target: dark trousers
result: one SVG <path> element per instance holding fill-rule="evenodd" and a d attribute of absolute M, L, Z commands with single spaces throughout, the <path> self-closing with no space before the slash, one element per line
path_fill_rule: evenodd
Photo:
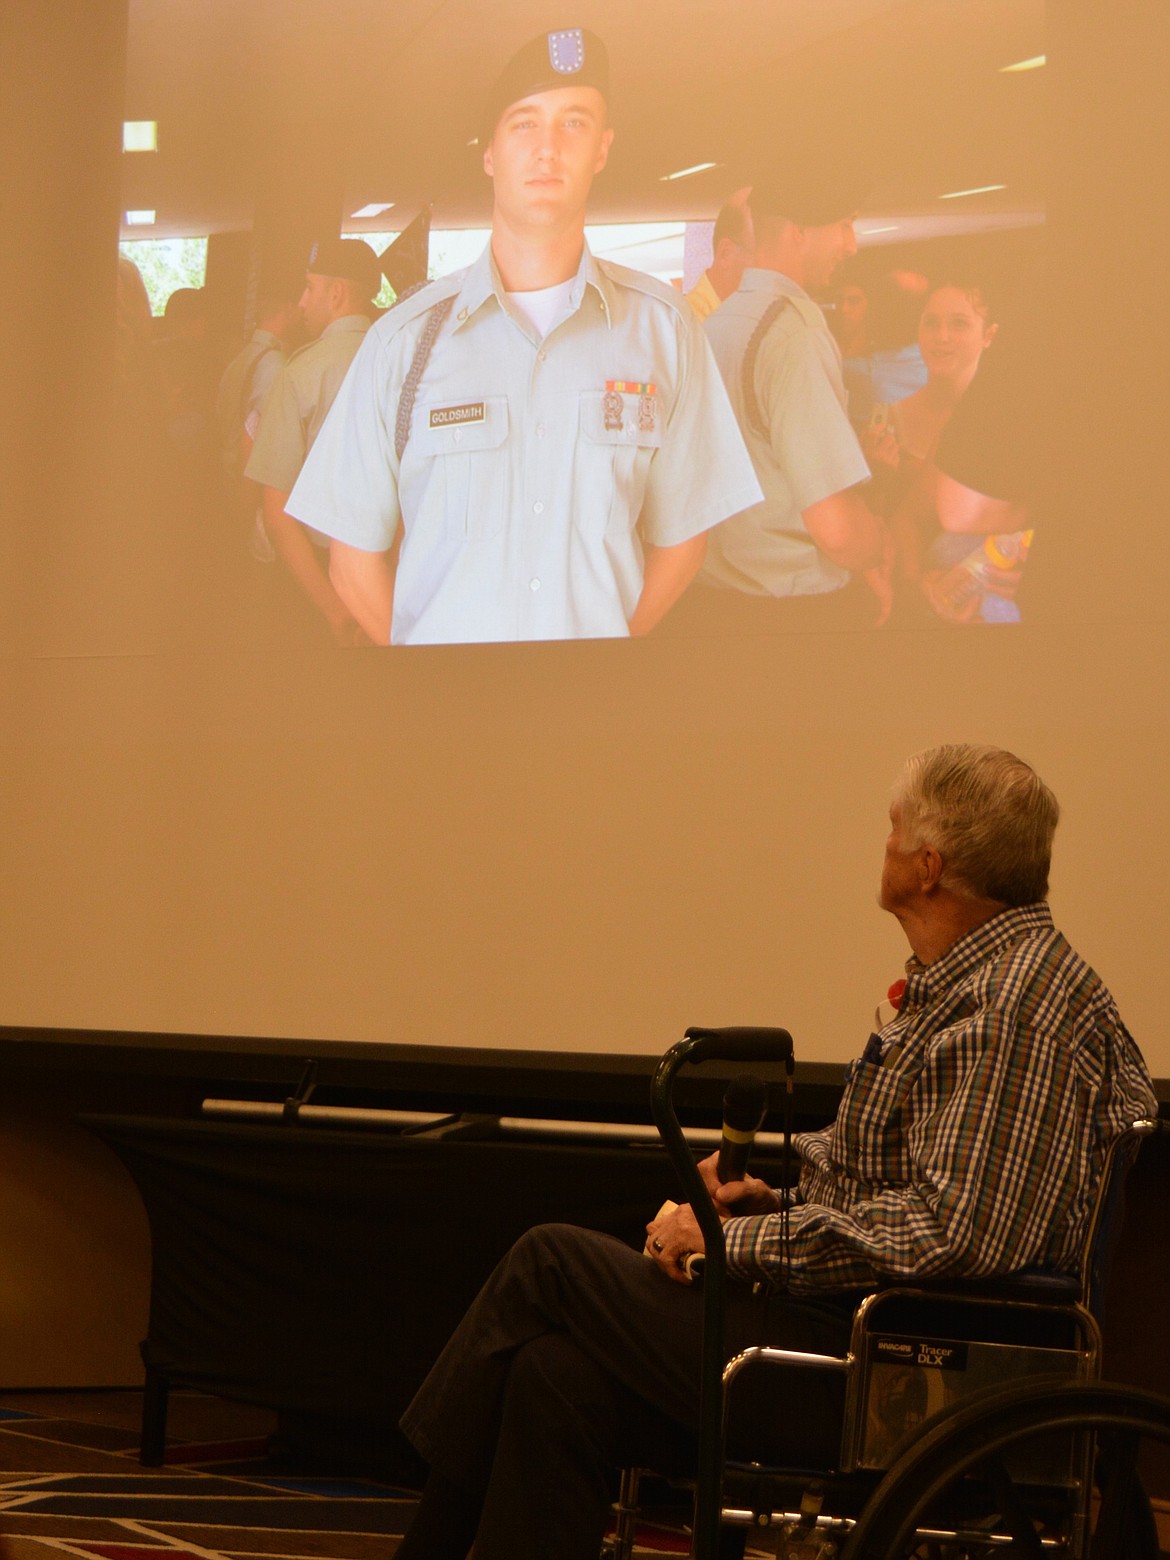
<path fill-rule="evenodd" d="M 546 1225 L 523 1235 L 488 1280 L 403 1417 L 402 1429 L 438 1476 L 482 1502 L 475 1550 L 476 1560 L 595 1560 L 608 1518 L 612 1470 L 629 1463 L 679 1472 L 691 1464 L 698 1395 L 702 1300 L 699 1289 L 672 1283 L 645 1257 L 610 1237 L 568 1225 Z M 853 1297 L 818 1302 L 771 1299 L 731 1285 L 727 1305 L 727 1352 L 764 1342 L 815 1352 L 841 1353 L 847 1341 Z M 810 1443 L 832 1448 L 837 1408 L 803 1376 L 798 1407 L 773 1399 L 769 1414 L 789 1455 L 804 1463 Z"/>

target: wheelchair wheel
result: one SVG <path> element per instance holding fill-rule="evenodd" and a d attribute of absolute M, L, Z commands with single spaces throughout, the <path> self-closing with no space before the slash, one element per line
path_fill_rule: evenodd
<path fill-rule="evenodd" d="M 1152 1513 L 1137 1470 L 1142 1441 L 1170 1443 L 1170 1401 L 1147 1391 L 1109 1384 L 1042 1379 L 972 1398 L 938 1417 L 890 1469 L 866 1505 L 841 1553 L 841 1560 L 901 1560 L 921 1554 L 957 1560 L 998 1554 L 1013 1557 L 1057 1556 L 1071 1560 L 1156 1560 L 1159 1549 Z M 1008 1469 L 1028 1446 L 1061 1434 L 1085 1435 L 1085 1468 L 1092 1455 L 1098 1498 L 1090 1503 L 1073 1490 L 1039 1492 Z M 970 1506 L 973 1485 L 983 1506 Z"/>

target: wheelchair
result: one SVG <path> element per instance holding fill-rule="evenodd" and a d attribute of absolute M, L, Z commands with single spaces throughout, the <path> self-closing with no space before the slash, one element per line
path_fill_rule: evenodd
<path fill-rule="evenodd" d="M 690 1029 L 659 1063 L 651 1091 L 655 1122 L 704 1235 L 703 1335 L 691 1560 L 741 1555 L 746 1541 L 786 1560 L 978 1560 L 994 1555 L 1090 1560 L 1146 1560 L 1159 1554 L 1154 1518 L 1139 1477 L 1138 1456 L 1145 1442 L 1170 1443 L 1170 1401 L 1148 1392 L 1100 1381 L 1100 1315 L 1109 1260 L 1120 1228 L 1125 1177 L 1143 1140 L 1160 1129 L 1157 1120 L 1138 1120 L 1111 1144 L 1095 1197 L 1077 1276 L 1029 1271 L 1002 1280 L 894 1281 L 863 1297 L 854 1314 L 849 1345 L 841 1357 L 757 1346 L 725 1361 L 723 1343 L 725 1260 L 721 1228 L 675 1114 L 671 1088 L 683 1065 L 705 1061 L 785 1063 L 788 1107 L 792 1096 L 792 1040 L 783 1029 Z M 789 1393 L 812 1378 L 835 1383 L 842 1400 L 840 1445 L 833 1467 L 781 1467 L 727 1458 L 728 1416 L 735 1388 L 751 1372 L 777 1373 Z M 631 1560 L 642 1469 L 626 1469 L 602 1560 Z"/>

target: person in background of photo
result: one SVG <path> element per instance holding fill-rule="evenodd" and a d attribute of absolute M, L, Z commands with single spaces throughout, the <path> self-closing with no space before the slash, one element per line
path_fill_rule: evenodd
<path fill-rule="evenodd" d="M 842 373 L 846 389 L 850 420 L 859 432 L 865 427 L 876 403 L 898 401 L 921 387 L 927 377 L 917 340 L 917 324 L 929 285 L 926 277 L 913 270 L 899 269 L 863 276 L 850 274 L 854 268 L 847 265 L 828 314 L 829 324 L 842 353 Z"/>
<path fill-rule="evenodd" d="M 265 530 L 255 485 L 244 479 L 243 473 L 250 457 L 261 408 L 274 379 L 286 360 L 286 349 L 301 319 L 296 296 L 300 288 L 289 287 L 279 291 L 268 290 L 258 293 L 253 334 L 226 366 L 218 386 L 215 409 L 223 485 L 225 517 L 229 525 L 231 545 L 245 542 L 262 561 L 271 561 L 276 556 Z"/>
<path fill-rule="evenodd" d="M 298 601 L 310 604 L 337 644 L 347 648 L 370 643 L 352 613 L 333 588 L 327 573 L 327 542 L 287 512 L 287 499 L 371 323 L 372 301 L 382 284 L 378 256 L 364 240 L 335 238 L 313 244 L 298 308 L 309 340 L 278 370 L 256 420 L 250 419 L 245 431 L 253 441 L 244 476 L 262 489 L 263 523 L 274 550 L 297 589 Z"/>
<path fill-rule="evenodd" d="M 895 586 L 897 619 L 908 621 L 926 611 L 948 622 L 1011 620 L 1014 573 L 1007 567 L 983 569 L 984 558 L 967 561 L 984 546 L 968 537 L 951 535 L 941 527 L 938 506 L 938 473 L 935 460 L 942 434 L 976 375 L 983 356 L 995 340 L 997 327 L 982 289 L 948 281 L 930 290 L 919 322 L 918 343 L 928 378 L 921 388 L 899 401 L 875 404 L 861 439 L 875 477 L 875 503 L 890 519 L 896 545 Z M 1021 538 L 1015 545 L 1026 556 L 1027 541 Z M 1005 539 L 999 558 L 1009 550 Z"/>
<path fill-rule="evenodd" d="M 1053 391 L 1049 373 L 1052 330 L 1043 269 L 1035 265 L 1017 284 L 1007 305 L 999 340 L 944 430 L 936 456 L 938 517 L 943 530 L 956 540 L 978 538 L 982 543 L 965 559 L 965 573 L 984 575 L 993 585 L 983 598 L 982 615 L 987 621 L 989 608 L 1000 611 L 1000 620 L 1013 621 L 1018 617 L 1014 592 L 1024 584 L 1023 617 L 1028 617 L 1040 601 L 1040 615 L 1057 608 L 1060 597 L 1042 551 L 1039 575 L 1033 578 L 1035 565 L 1022 566 L 1030 555 L 1037 514 L 1044 516 L 1045 545 L 1050 545 L 1048 482 L 1060 456 L 1062 432 L 1051 425 L 1050 412 Z M 1060 532 L 1059 546 L 1067 545 L 1066 533 Z"/>
<path fill-rule="evenodd" d="M 117 327 L 115 342 L 115 360 L 119 388 L 123 390 L 143 374 L 143 360 L 148 357 L 151 349 L 152 311 L 147 291 L 141 274 L 134 262 L 125 255 L 119 254 L 116 291 Z"/>
<path fill-rule="evenodd" d="M 713 530 L 698 587 L 681 607 L 682 621 L 700 631 L 727 632 L 874 626 L 888 611 L 889 536 L 885 522 L 870 509 L 863 492 L 871 474 L 848 416 L 840 354 L 816 297 L 825 294 L 841 264 L 858 250 L 853 225 L 864 175 L 846 164 L 833 175 L 786 162 L 753 181 L 751 201 L 754 249 L 738 290 L 703 323 L 764 494 L 763 501 Z"/>
<path fill-rule="evenodd" d="M 684 295 L 698 318 L 703 321 L 738 288 L 753 246 L 750 214 L 747 203 L 751 187 L 745 187 L 734 194 L 721 208 L 715 223 L 712 239 L 712 261 L 693 288 Z"/>
<path fill-rule="evenodd" d="M 867 357 L 873 349 L 871 333 L 869 296 L 865 287 L 857 280 L 845 280 L 837 288 L 829 319 L 830 327 L 844 360 Z"/>

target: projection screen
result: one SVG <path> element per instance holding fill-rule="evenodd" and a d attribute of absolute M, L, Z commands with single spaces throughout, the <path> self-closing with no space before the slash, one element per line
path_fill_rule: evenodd
<path fill-rule="evenodd" d="M 970 254 L 1041 259 L 1050 331 L 1036 417 L 1035 539 L 1015 624 L 704 635 L 353 650 L 251 641 L 222 627 L 229 618 L 185 536 L 126 501 L 122 477 L 81 494 L 70 524 L 46 520 L 5 635 L 2 718 L 10 739 L 5 791 L 0 1022 L 13 1026 L 267 1037 L 558 1052 L 659 1053 L 690 1023 L 783 1023 L 795 1034 L 798 1058 L 842 1063 L 857 1051 L 907 951 L 898 926 L 874 902 L 891 785 L 906 754 L 943 740 L 988 741 L 1017 750 L 1048 780 L 1063 805 L 1051 890 L 1057 923 L 1111 986 L 1156 1075 L 1170 1077 L 1170 1050 L 1153 990 L 1170 895 L 1161 777 L 1167 772 L 1164 476 L 1153 468 L 1162 437 L 1148 323 L 1136 306 L 1157 250 L 1146 191 L 1157 156 L 1135 132 L 1128 71 L 1156 70 L 1120 40 L 1110 55 L 1080 17 L 1045 20 L 1036 6 L 842 3 L 825 6 L 818 34 L 783 42 L 803 6 L 643 6 L 642 31 L 622 26 L 626 8 L 593 0 L 582 20 L 650 53 L 615 56 L 615 161 L 625 113 L 642 145 L 658 136 L 660 177 L 686 162 L 696 141 L 683 117 L 662 121 L 647 82 L 698 69 L 693 41 L 672 61 L 672 28 L 711 36 L 702 105 L 724 93 L 729 124 L 754 108 L 762 144 L 778 106 L 757 92 L 774 57 L 793 80 L 841 54 L 855 83 L 858 47 L 897 37 L 936 83 L 920 103 L 900 99 L 901 68 L 889 77 L 880 155 L 939 195 L 934 138 L 953 112 L 954 30 L 989 71 L 1002 35 L 1047 58 L 1042 106 L 1026 116 L 1039 145 L 1043 226 L 1017 248 L 974 245 Z M 443 117 L 426 106 L 443 85 L 443 40 L 464 25 L 463 54 L 482 46 L 494 68 L 545 19 L 542 8 L 516 0 L 477 20 L 472 5 L 404 8 L 397 42 L 413 50 L 387 79 L 423 119 L 408 149 L 416 165 Z M 748 169 L 730 164 L 694 192 L 645 187 L 647 208 L 685 220 L 709 216 Z M 800 104 L 809 147 L 849 118 L 848 93 Z M 1104 76 L 1094 104 L 1076 90 L 1075 69 L 1095 50 Z M 610 201 L 598 181 L 600 216 L 632 221 L 630 200 Z M 387 145 L 388 183 L 405 152 Z M 34 522 L 13 520 L 14 552 Z M 904 254 L 930 262 L 930 238 Z"/>

